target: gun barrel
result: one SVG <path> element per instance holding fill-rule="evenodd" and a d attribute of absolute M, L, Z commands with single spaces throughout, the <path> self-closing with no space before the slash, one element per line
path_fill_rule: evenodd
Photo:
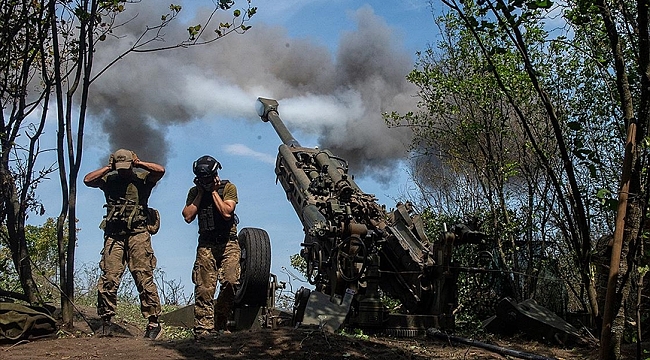
<path fill-rule="evenodd" d="M 300 143 L 294 138 L 282 121 L 277 110 L 278 106 L 278 102 L 273 99 L 258 97 L 257 110 L 258 114 L 264 122 L 270 122 L 283 143 L 291 147 L 301 147 Z"/>

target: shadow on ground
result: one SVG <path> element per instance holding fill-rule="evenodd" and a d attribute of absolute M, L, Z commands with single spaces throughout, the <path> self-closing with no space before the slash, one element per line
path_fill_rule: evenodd
<path fill-rule="evenodd" d="M 216 359 L 315 359 L 374 359 L 378 360 L 387 359 L 393 360 L 400 359 L 427 359 L 431 357 L 410 353 L 405 353 L 402 349 L 391 347 L 389 343 L 376 343 L 339 335 L 314 330 L 288 329 L 271 330 L 267 329 L 253 332 L 242 332 L 212 336 L 198 341 L 193 339 L 179 340 L 172 342 L 159 342 L 157 346 L 165 347 L 176 351 L 182 358 L 211 360 Z"/>

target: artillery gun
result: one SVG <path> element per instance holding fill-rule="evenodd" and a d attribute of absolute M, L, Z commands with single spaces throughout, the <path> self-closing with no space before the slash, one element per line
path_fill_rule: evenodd
<path fill-rule="evenodd" d="M 457 305 L 457 272 L 450 266 L 452 244 L 471 234 L 466 228 L 456 227 L 459 231 L 446 232 L 437 242 L 431 243 L 425 233 L 422 220 L 409 203 L 398 203 L 392 212 L 378 203 L 376 196 L 362 192 L 348 172 L 348 162 L 324 149 L 303 147 L 291 134 L 279 117 L 277 100 L 258 97 L 257 109 L 262 121 L 271 123 L 281 140 L 275 170 L 277 177 L 302 224 L 305 236 L 300 254 L 306 263 L 308 282 L 315 286 L 315 291 L 328 297 L 331 302 L 342 304 L 352 296 L 344 322 L 348 327 L 381 332 L 413 332 L 432 327 L 448 329 L 454 326 L 453 310 Z M 306 302 L 314 300 L 313 292 L 299 291 L 296 295 L 296 304 L 294 308 L 294 322 L 302 322 L 305 308 L 310 309 Z M 398 314 L 390 313 L 381 300 L 382 293 L 402 302 Z"/>

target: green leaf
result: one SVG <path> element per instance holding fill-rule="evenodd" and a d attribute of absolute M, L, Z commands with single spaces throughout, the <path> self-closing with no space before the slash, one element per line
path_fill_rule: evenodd
<path fill-rule="evenodd" d="M 616 211 L 618 207 L 618 200 L 616 199 L 606 199 L 604 203 L 606 209 L 613 210 L 611 211 Z"/>
<path fill-rule="evenodd" d="M 232 0 L 219 0 L 219 8 L 223 10 L 228 10 L 234 5 L 234 1 Z"/>
<path fill-rule="evenodd" d="M 604 189 L 599 189 L 597 193 L 596 192 L 596 197 L 600 199 L 605 199 L 603 198 L 607 197 L 611 195 L 611 192 L 607 189 L 602 188 Z"/>
<path fill-rule="evenodd" d="M 537 0 L 535 3 L 537 7 L 545 9 L 549 9 L 553 4 L 554 3 L 550 0 Z"/>
<path fill-rule="evenodd" d="M 582 129 L 582 125 L 581 123 L 576 121 L 572 121 L 572 122 L 567 123 L 567 126 L 572 130 L 577 131 Z"/>
<path fill-rule="evenodd" d="M 595 165 L 593 164 L 589 164 L 588 166 L 591 178 L 594 179 L 598 178 L 597 177 L 597 170 Z"/>
<path fill-rule="evenodd" d="M 197 25 L 188 27 L 188 30 L 187 28 L 190 38 L 190 39 L 194 39 L 201 29 L 201 24 L 199 24 Z"/>

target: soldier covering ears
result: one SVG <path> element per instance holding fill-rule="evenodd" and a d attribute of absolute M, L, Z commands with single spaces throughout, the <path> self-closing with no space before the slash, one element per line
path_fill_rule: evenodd
<path fill-rule="evenodd" d="M 165 173 L 164 167 L 156 163 L 141 161 L 132 150 L 120 149 L 110 155 L 108 165 L 91 172 L 83 178 L 86 186 L 102 189 L 106 200 L 106 214 L 100 226 L 104 231 L 104 245 L 99 266 L 102 273 L 98 283 L 98 298 L 97 311 L 103 322 L 103 331 L 105 335 L 110 335 L 111 319 L 115 314 L 118 286 L 127 265 L 139 292 L 142 315 L 149 320 L 145 333 L 145 338 L 156 339 L 160 337 L 162 329 L 157 317 L 162 313 L 157 287 L 153 277 L 156 261 L 151 243 L 151 229 L 148 225 L 149 213 L 148 200 L 153 188 Z"/>
<path fill-rule="evenodd" d="M 196 258 L 192 273 L 192 279 L 195 285 L 194 328 L 195 337 L 199 339 L 214 331 L 228 331 L 227 322 L 233 309 L 235 294 L 235 287 L 239 281 L 240 269 L 239 265 L 241 252 L 237 237 L 237 218 L 235 208 L 238 201 L 236 186 L 229 181 L 220 179 L 218 173 L 222 166 L 215 158 L 206 155 L 199 158 L 193 164 L 194 180 L 195 186 L 190 188 L 182 214 L 186 222 L 190 223 L 198 217 L 199 234 Z M 218 280 L 221 285 L 215 308 L 213 300 Z"/>

